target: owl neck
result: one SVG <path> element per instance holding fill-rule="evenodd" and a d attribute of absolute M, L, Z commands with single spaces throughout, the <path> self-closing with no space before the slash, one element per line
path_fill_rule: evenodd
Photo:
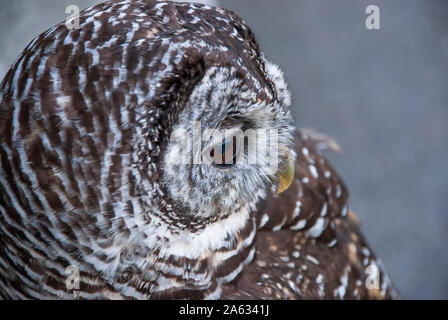
<path fill-rule="evenodd" d="M 192 232 L 187 229 L 177 233 L 171 232 L 165 233 L 165 238 L 160 240 L 155 251 L 147 252 L 134 252 L 120 261 L 121 268 L 116 274 L 124 273 L 132 266 L 135 270 L 128 278 L 117 285 L 117 290 L 125 292 L 133 292 L 133 296 L 143 299 L 148 297 L 155 298 L 219 298 L 222 284 L 228 283 L 235 279 L 242 270 L 254 257 L 255 249 L 253 244 L 256 232 L 256 225 L 255 218 L 247 209 L 243 209 L 238 212 L 232 214 L 225 218 L 210 224 L 198 232 Z"/>

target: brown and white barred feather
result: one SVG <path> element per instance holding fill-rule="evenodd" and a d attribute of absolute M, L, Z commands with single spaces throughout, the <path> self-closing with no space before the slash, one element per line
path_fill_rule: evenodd
<path fill-rule="evenodd" d="M 227 179 L 227 184 L 249 182 L 247 186 L 240 184 L 235 194 L 216 177 L 202 180 L 218 200 L 236 199 L 234 208 L 201 215 L 171 196 L 179 185 L 189 187 L 191 207 L 202 209 L 200 201 L 208 201 L 208 193 L 197 197 L 193 182 L 178 184 L 179 172 L 172 172 L 164 166 L 170 132 L 180 120 L 194 120 L 187 111 L 200 105 L 191 104 L 191 97 L 204 97 L 202 118 L 222 116 L 224 108 L 211 102 L 230 103 L 226 114 L 238 115 L 244 112 L 251 114 L 253 122 L 262 121 L 279 130 L 284 141 L 289 140 L 289 97 L 279 69 L 266 61 L 249 28 L 231 11 L 199 5 L 145 0 L 108 1 L 82 11 L 79 29 L 69 30 L 63 22 L 46 31 L 30 43 L 6 75 L 0 87 L 0 297 L 6 299 L 74 299 L 259 298 L 348 298 L 391 297 L 393 292 L 384 273 L 380 292 L 367 291 L 363 286 L 366 266 L 376 260 L 355 225 L 347 216 L 347 192 L 337 175 L 302 133 L 296 140 L 297 158 L 296 181 L 288 192 L 280 196 L 270 195 L 256 206 L 257 200 L 266 195 L 266 181 L 250 169 L 244 173 L 253 180 L 235 176 Z M 79 291 L 66 287 L 68 266 L 76 266 L 80 273 Z M 201 94 L 214 83 L 207 95 Z M 230 89 L 235 91 L 219 97 Z"/>
<path fill-rule="evenodd" d="M 295 177 L 293 183 L 289 189 L 280 195 L 270 192 L 265 200 L 258 204 L 257 220 L 258 230 L 255 241 L 256 253 L 253 263 L 247 266 L 236 281 L 231 285 L 226 285 L 222 296 L 226 299 L 383 299 L 400 298 L 387 275 L 381 262 L 377 259 L 361 233 L 358 219 L 348 208 L 348 192 L 343 182 L 327 160 L 321 155 L 320 150 L 340 151 L 339 147 L 331 138 L 308 129 L 297 130 L 295 141 L 295 151 L 297 152 Z M 367 269 L 370 265 L 378 268 L 378 287 L 369 289 L 368 278 L 373 274 Z"/>

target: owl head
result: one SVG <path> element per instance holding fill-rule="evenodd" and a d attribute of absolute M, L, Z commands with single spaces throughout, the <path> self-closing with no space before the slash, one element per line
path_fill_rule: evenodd
<path fill-rule="evenodd" d="M 266 60 L 249 28 L 232 11 L 193 4 L 158 3 L 155 7 L 166 22 L 144 27 L 140 25 L 131 51 L 138 74 L 150 74 L 135 79 L 135 89 L 148 88 L 137 97 L 142 103 L 134 106 L 132 111 L 137 117 L 132 135 L 133 154 L 138 155 L 130 165 L 145 173 L 136 176 L 137 184 L 141 187 L 142 201 L 151 205 L 146 214 L 153 215 L 155 207 L 157 219 L 162 219 L 168 228 L 195 231 L 239 211 L 253 207 L 269 187 L 278 188 L 279 174 L 289 165 L 291 136 L 290 96 L 281 71 L 277 66 Z"/>
<path fill-rule="evenodd" d="M 170 138 L 164 146 L 160 164 L 161 172 L 161 186 L 180 215 L 193 216 L 199 220 L 212 218 L 216 220 L 227 216 L 240 209 L 254 204 L 271 185 L 276 186 L 280 180 L 278 175 L 288 164 L 290 137 L 290 115 L 288 109 L 289 99 L 281 73 L 275 65 L 261 60 L 264 64 L 256 67 L 262 67 L 260 79 L 250 73 L 245 64 L 231 63 L 222 63 L 211 61 L 211 66 L 206 69 L 191 89 L 183 103 L 176 112 L 172 126 L 167 132 Z"/>

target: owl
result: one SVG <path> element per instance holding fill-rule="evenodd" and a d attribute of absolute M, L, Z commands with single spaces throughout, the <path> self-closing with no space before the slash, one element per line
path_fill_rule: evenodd
<path fill-rule="evenodd" d="M 0 91 L 0 297 L 4 299 L 386 299 L 399 297 L 382 265 L 363 237 L 356 216 L 348 207 L 348 192 L 342 180 L 321 153 L 326 149 L 335 150 L 339 148 L 333 140 L 312 130 L 294 128 L 290 111 L 291 99 L 282 71 L 265 57 L 248 26 L 232 11 L 199 4 L 134 0 L 105 1 L 81 12 L 78 28 L 68 28 L 66 22 L 56 25 L 33 40 L 24 50 L 4 78 Z M 258 143 L 264 135 L 268 144 Z"/>

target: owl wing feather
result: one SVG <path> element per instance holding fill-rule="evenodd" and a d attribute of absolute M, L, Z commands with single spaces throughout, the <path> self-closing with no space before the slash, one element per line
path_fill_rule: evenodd
<path fill-rule="evenodd" d="M 223 288 L 223 299 L 382 299 L 399 298 L 382 265 L 369 246 L 360 229 L 359 221 L 353 212 L 348 209 L 348 192 L 342 180 L 328 162 L 319 152 L 324 149 L 339 150 L 338 145 L 330 138 L 311 130 L 298 130 L 295 137 L 296 165 L 294 181 L 290 188 L 279 196 L 270 190 L 265 200 L 259 203 L 256 214 L 259 230 L 255 238 L 256 254 L 253 262 L 247 266 L 237 279 Z"/>

